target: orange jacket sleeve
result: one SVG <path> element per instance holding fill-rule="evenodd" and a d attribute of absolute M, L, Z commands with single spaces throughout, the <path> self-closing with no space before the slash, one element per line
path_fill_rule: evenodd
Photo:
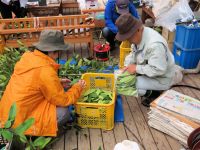
<path fill-rule="evenodd" d="M 82 91 L 81 87 L 77 84 L 76 84 L 70 88 L 67 92 L 65 92 L 60 82 L 60 80 L 58 76 L 56 71 L 53 68 L 49 67 L 42 67 L 40 73 L 39 77 L 40 87 L 39 85 L 42 95 L 43 93 L 44 98 L 52 104 L 59 106 L 67 106 L 71 104 L 74 104 L 80 96 Z"/>

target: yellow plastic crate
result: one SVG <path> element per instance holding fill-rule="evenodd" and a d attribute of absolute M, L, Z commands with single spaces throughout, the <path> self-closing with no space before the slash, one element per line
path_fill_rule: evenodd
<path fill-rule="evenodd" d="M 82 79 L 84 79 L 86 81 L 87 85 L 84 91 L 82 92 L 84 92 L 92 88 L 98 88 L 106 90 L 112 90 L 113 94 L 113 97 L 111 103 L 107 104 L 103 104 L 87 103 L 77 102 L 75 106 L 75 110 L 78 115 L 78 125 L 82 127 L 83 128 L 99 128 L 107 130 L 109 130 L 113 129 L 114 125 L 114 110 L 115 106 L 116 94 L 114 80 L 114 74 L 93 73 L 84 73 L 86 74 L 82 75 Z"/>
<path fill-rule="evenodd" d="M 124 62 L 125 58 L 131 51 L 131 44 L 127 41 L 123 41 L 120 46 L 120 56 L 119 67 L 122 68 L 124 67 Z"/>

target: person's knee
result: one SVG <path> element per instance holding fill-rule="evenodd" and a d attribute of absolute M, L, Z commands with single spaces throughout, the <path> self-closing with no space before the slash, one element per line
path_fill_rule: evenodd
<path fill-rule="evenodd" d="M 57 107 L 57 121 L 58 125 L 62 125 L 62 124 L 67 122 L 70 118 L 70 113 L 67 107 Z"/>
<path fill-rule="evenodd" d="M 144 96 L 145 95 L 147 90 L 141 89 L 137 89 L 138 96 Z"/>
<path fill-rule="evenodd" d="M 104 27 L 102 31 L 102 34 L 104 38 L 107 38 L 109 35 L 111 31 L 110 30 L 108 27 Z"/>
<path fill-rule="evenodd" d="M 111 31 L 108 27 L 104 27 L 106 28 L 103 28 L 102 33 L 104 38 L 114 38 L 116 34 Z"/>

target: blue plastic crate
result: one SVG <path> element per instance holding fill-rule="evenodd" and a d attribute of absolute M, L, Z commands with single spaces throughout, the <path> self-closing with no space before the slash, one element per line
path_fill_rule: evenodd
<path fill-rule="evenodd" d="M 179 25 L 176 27 L 175 42 L 179 45 L 180 45 L 182 49 L 200 49 L 200 27 L 191 27 L 184 25 Z"/>
<path fill-rule="evenodd" d="M 115 105 L 115 111 L 114 118 L 115 122 L 123 122 L 124 120 L 124 113 L 123 108 L 121 95 L 118 95 L 117 98 Z"/>
<path fill-rule="evenodd" d="M 175 42 L 174 41 L 173 54 L 175 59 L 175 63 L 180 66 L 184 68 L 185 69 L 193 69 L 197 67 L 198 63 L 200 60 L 200 48 L 198 49 L 187 49 L 181 48 L 181 46 Z"/>

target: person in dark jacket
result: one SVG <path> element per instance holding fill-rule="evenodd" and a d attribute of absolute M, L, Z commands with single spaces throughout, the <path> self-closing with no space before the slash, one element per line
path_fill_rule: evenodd
<path fill-rule="evenodd" d="M 107 42 L 109 42 L 111 47 L 111 50 L 115 48 L 115 44 L 114 40 L 116 35 L 118 31 L 118 29 L 115 24 L 116 21 L 118 17 L 122 14 L 129 13 L 133 15 L 134 17 L 139 18 L 137 11 L 133 3 L 128 0 L 108 0 L 105 10 L 105 20 L 106 26 L 103 30 L 103 35 Z"/>
<path fill-rule="evenodd" d="M 0 12 L 3 19 L 12 18 L 12 11 L 15 14 L 16 18 L 24 18 L 27 14 L 27 10 L 26 12 L 25 6 L 27 2 L 27 0 L 1 0 L 0 3 Z"/>

